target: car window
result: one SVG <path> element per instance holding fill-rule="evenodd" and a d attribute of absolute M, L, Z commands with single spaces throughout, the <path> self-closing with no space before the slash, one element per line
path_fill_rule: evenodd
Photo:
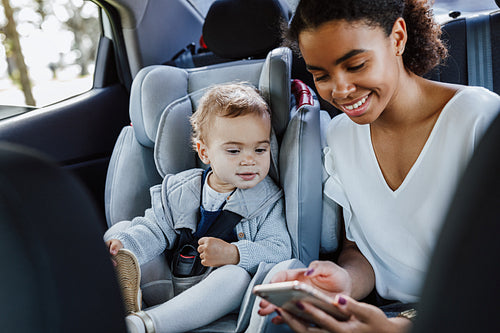
<path fill-rule="evenodd" d="M 96 52 L 101 31 L 98 6 L 94 2 L 79 0 L 1 0 L 4 5 L 0 7 L 0 105 L 43 107 L 82 93 L 92 88 Z"/>
<path fill-rule="evenodd" d="M 436 15 L 445 15 L 447 16 L 449 12 L 454 11 L 460 11 L 464 13 L 468 13 L 480 11 L 490 10 L 498 8 L 493 0 L 435 0 L 433 5 L 434 11 Z M 286 0 L 286 1 L 294 11 L 299 1 L 300 0 Z"/>
<path fill-rule="evenodd" d="M 466 12 L 472 12 L 488 10 L 498 8 L 493 0 L 473 0 L 475 1 L 469 0 L 435 0 L 434 7 L 443 10 L 452 11 L 456 10 Z"/>
<path fill-rule="evenodd" d="M 475 1 L 467 0 L 435 0 L 433 8 L 434 14 L 439 22 L 443 23 L 451 19 L 450 13 L 455 11 L 455 15 L 460 14 L 459 16 L 464 16 L 472 14 L 483 11 L 490 11 L 498 8 L 493 0 L 473 0 Z"/>

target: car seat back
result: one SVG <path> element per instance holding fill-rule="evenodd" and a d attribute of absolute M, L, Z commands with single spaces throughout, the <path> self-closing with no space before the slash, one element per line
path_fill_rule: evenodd
<path fill-rule="evenodd" d="M 2 332 L 77 332 L 125 332 L 124 310 L 118 285 L 108 253 L 103 243 L 101 218 L 83 185 L 67 172 L 32 149 L 0 143 L 0 255 L 2 266 L 0 277 L 0 291 L 3 301 L 0 307 L 0 326 Z"/>
<path fill-rule="evenodd" d="M 490 13 L 480 14 L 468 17 L 460 17 L 445 23 L 442 27 L 443 33 L 442 37 L 448 47 L 449 52 L 449 56 L 445 63 L 437 67 L 426 76 L 430 78 L 438 81 L 468 85 L 482 86 L 500 94 L 500 58 L 498 55 L 500 51 L 500 11 L 497 10 Z"/>
<path fill-rule="evenodd" d="M 496 332 L 500 332 L 500 322 L 497 317 L 500 294 L 500 285 L 498 281 L 498 267 L 497 256 L 500 251 L 500 225 L 498 221 L 500 201 L 500 180 L 498 173 L 500 162 L 498 155 L 500 148 L 500 116 L 497 116 L 479 143 L 466 169 L 452 201 L 436 244 L 436 248 L 431 259 L 420 302 L 418 306 L 419 314 L 412 332 L 419 333 Z"/>
<path fill-rule="evenodd" d="M 292 13 L 287 3 L 283 0 L 217 0 L 211 4 L 204 21 L 202 35 L 200 39 L 200 48 L 196 50 L 196 43 L 193 42 L 174 56 L 171 60 L 164 64 L 184 68 L 200 67 L 220 63 L 244 59 L 264 59 L 270 51 L 280 46 L 281 38 L 280 26 L 289 20 Z"/>

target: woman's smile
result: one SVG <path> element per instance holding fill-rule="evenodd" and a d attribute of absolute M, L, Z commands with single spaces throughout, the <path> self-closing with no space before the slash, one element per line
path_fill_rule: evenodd
<path fill-rule="evenodd" d="M 366 112 L 368 107 L 370 103 L 371 95 L 371 93 L 367 95 L 348 103 L 340 103 L 336 102 L 335 104 L 338 104 L 344 113 L 345 113 L 350 117 L 357 117 L 362 115 Z"/>

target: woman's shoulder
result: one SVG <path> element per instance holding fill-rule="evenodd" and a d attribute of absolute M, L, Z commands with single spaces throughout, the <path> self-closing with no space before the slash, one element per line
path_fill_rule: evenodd
<path fill-rule="evenodd" d="M 482 103 L 486 102 L 487 103 L 500 101 L 500 96 L 497 94 L 483 87 L 479 86 L 458 86 L 458 88 L 454 98 L 463 100 L 467 99 Z"/>
<path fill-rule="evenodd" d="M 446 105 L 446 107 L 452 109 L 455 117 L 459 115 L 467 119 L 475 119 L 484 117 L 489 118 L 493 117 L 499 113 L 500 109 L 500 96 L 493 92 L 483 87 L 473 86 L 460 86 L 455 94 Z"/>

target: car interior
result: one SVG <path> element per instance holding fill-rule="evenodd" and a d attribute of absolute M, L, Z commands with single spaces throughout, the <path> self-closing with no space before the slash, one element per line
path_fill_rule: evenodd
<path fill-rule="evenodd" d="M 165 175 L 196 167 L 205 167 L 190 148 L 190 126 L 188 118 L 196 109 L 199 98 L 211 84 L 243 80 L 259 89 L 271 107 L 273 132 L 271 176 L 281 185 L 285 194 L 287 224 L 292 241 L 294 257 L 307 264 L 325 252 L 333 257 L 337 248 L 320 249 L 322 219 L 336 215 L 322 200 L 322 186 L 325 176 L 322 166 L 322 149 L 325 145 L 324 127 L 339 112 L 316 95 L 314 84 L 301 58 L 281 45 L 280 26 L 292 17 L 293 9 L 286 0 L 215 0 L 204 15 L 189 0 L 97 1 L 104 23 L 98 50 L 93 89 L 79 96 L 45 107 L 0 120 L 0 197 L 1 254 L 7 265 L 0 284 L 1 292 L 9 301 L 3 303 L 1 325 L 5 331 L 34 332 L 125 332 L 124 312 L 112 265 L 102 241 L 102 233 L 115 223 L 141 215 L 150 205 L 149 187 L 160 183 Z M 498 331 L 499 325 L 493 321 L 500 289 L 496 284 L 496 266 L 487 253 L 498 253 L 499 235 L 495 210 L 500 200 L 495 172 L 499 167 L 495 153 L 499 148 L 500 117 L 492 125 L 475 154 L 451 205 L 430 267 L 414 332 L 447 332 Z M 483 86 L 500 94 L 500 13 L 499 9 L 472 15 L 450 16 L 442 25 L 444 38 L 449 48 L 449 59 L 426 76 L 438 81 Z M 250 291 L 254 285 L 268 280 L 269 265 L 258 272 L 249 286 L 241 309 L 195 332 L 259 332 L 263 323 L 251 320 L 257 305 Z M 142 286 L 145 306 L 153 306 L 167 300 L 170 292 L 165 257 L 161 256 L 144 266 Z M 327 234 L 338 238 L 339 226 Z"/>

